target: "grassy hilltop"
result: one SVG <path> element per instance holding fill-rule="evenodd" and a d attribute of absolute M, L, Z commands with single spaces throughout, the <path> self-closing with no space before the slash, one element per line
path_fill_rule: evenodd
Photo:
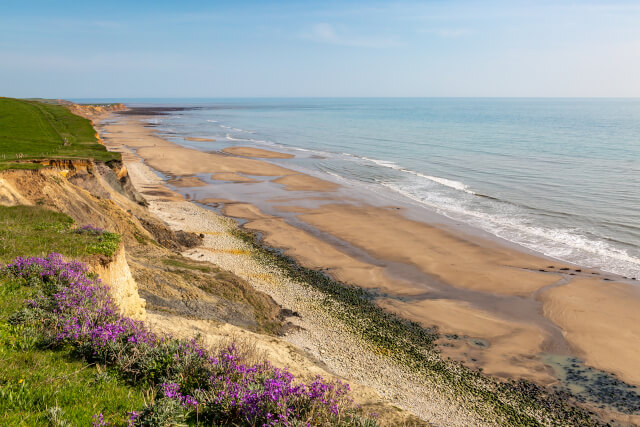
<path fill-rule="evenodd" d="M 141 425 L 248 425 L 332 425 L 374 427 L 378 423 L 350 401 L 347 384 L 320 378 L 302 384 L 286 371 L 275 368 L 269 362 L 246 359 L 242 349 L 234 344 L 218 352 L 210 352 L 198 342 L 155 333 L 143 322 L 121 315 L 107 288 L 82 260 L 110 257 L 119 249 L 121 235 L 90 224 L 79 228 L 71 215 L 50 210 L 51 200 L 39 199 L 31 206 L 0 206 L 0 425 L 57 426 L 79 425 L 110 426 Z M 0 177 L 18 177 L 13 183 L 34 178 L 34 185 L 63 185 L 59 174 L 28 171 L 2 171 L 8 169 L 36 169 L 45 166 L 28 160 L 46 159 L 110 161 L 120 159 L 120 154 L 108 152 L 99 142 L 90 121 L 74 115 L 63 106 L 35 101 L 0 98 Z M 233 301 L 235 309 L 270 307 L 257 292 L 244 288 L 230 273 L 196 265 L 166 250 L 154 249 L 157 243 L 146 254 L 146 261 L 159 254 L 174 256 L 162 261 L 173 269 L 195 269 L 204 275 L 190 273 L 188 277 L 198 279 L 204 291 L 218 296 L 216 304 Z M 81 191 L 76 195 L 93 203 L 73 205 L 77 210 L 94 209 L 94 218 L 111 214 L 105 206 L 112 206 L 117 226 L 136 228 L 129 211 L 117 210 L 115 204 Z M 66 193 L 56 193 L 57 200 L 64 204 L 77 199 L 66 198 Z M 172 280 L 174 274 L 162 269 L 163 276 L 152 280 Z M 154 271 L 147 264 L 144 271 Z"/>
<path fill-rule="evenodd" d="M 102 411 L 119 416 L 116 420 L 126 424 L 126 412 L 144 405 L 143 388 L 128 386 L 124 381 L 107 376 L 92 364 L 88 364 L 74 356 L 71 349 L 52 351 L 39 346 L 31 329 L 11 323 L 10 317 L 22 307 L 25 299 L 33 295 L 33 290 L 2 277 L 0 281 L 0 386 L 0 424 L 5 425 L 65 425 L 64 420 L 72 420 L 85 425 L 91 425 L 93 414 Z M 13 169 L 38 169 L 41 165 L 27 161 L 37 159 L 93 159 L 101 161 L 120 160 L 120 154 L 108 152 L 99 142 L 90 121 L 75 115 L 62 105 L 0 97 L 0 170 Z M 71 217 L 39 207 L 20 206 L 10 207 L 0 206 L 0 264 L 8 263 L 17 256 L 38 256 L 54 251 L 69 257 L 81 257 L 96 254 L 111 255 L 118 244 L 119 236 L 113 233 L 102 235 L 75 232 Z"/>
<path fill-rule="evenodd" d="M 42 159 L 92 159 L 105 162 L 121 159 L 119 153 L 110 152 L 99 142 L 94 129 L 90 121 L 86 119 L 73 114 L 64 106 L 29 100 L 24 100 L 9 98 L 0 98 L 0 170 L 7 169 L 32 169 L 39 168 L 39 164 L 24 162 L 25 160 Z"/>

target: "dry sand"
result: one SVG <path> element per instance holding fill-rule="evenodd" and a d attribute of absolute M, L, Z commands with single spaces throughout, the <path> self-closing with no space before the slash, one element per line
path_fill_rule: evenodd
<path fill-rule="evenodd" d="M 527 377 L 546 384 L 552 379 L 539 356 L 548 351 L 568 354 L 570 346 L 591 364 L 617 373 L 627 381 L 637 383 L 640 376 L 640 341 L 637 330 L 640 296 L 627 285 L 615 282 L 619 277 L 605 274 L 612 282 L 584 282 L 591 272 L 585 269 L 580 273 L 558 269 L 571 267 L 504 246 L 498 242 L 467 235 L 462 232 L 407 219 L 400 210 L 344 203 L 336 197 L 335 202 L 311 209 L 300 199 L 281 209 L 297 215 L 309 227 L 302 231 L 281 218 L 264 215 L 259 209 L 247 204 L 228 204 L 225 213 L 250 220 L 245 226 L 263 233 L 267 243 L 282 249 L 306 266 L 325 269 L 340 280 L 389 293 L 379 304 L 425 325 L 437 325 L 444 331 L 490 341 L 487 348 L 463 347 L 447 349 L 455 357 L 465 357 L 468 363 L 479 365 L 489 372 L 510 377 Z M 339 185 L 258 160 L 203 152 L 182 147 L 159 138 L 134 119 L 123 119 L 120 124 L 107 125 L 105 142 L 112 147 L 124 145 L 136 150 L 149 166 L 173 176 L 207 173 L 236 178 L 247 174 L 278 177 L 273 181 L 289 190 L 308 191 L 309 200 L 329 197 Z M 143 195 L 162 190 L 143 188 Z M 407 280 L 400 272 L 413 274 L 414 280 Z M 607 289 L 612 289 L 613 295 L 610 299 Z M 332 236 L 331 241 L 318 236 Z"/>
<path fill-rule="evenodd" d="M 233 147 L 229 147 L 222 149 L 222 152 L 239 156 L 247 157 L 264 158 L 294 158 L 295 156 L 290 154 L 267 150 L 258 148 L 248 147 L 235 146 Z"/>

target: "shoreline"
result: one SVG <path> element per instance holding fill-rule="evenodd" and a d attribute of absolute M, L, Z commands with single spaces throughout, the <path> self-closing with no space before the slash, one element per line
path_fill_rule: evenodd
<path fill-rule="evenodd" d="M 131 148 L 150 166 L 178 179 L 185 177 L 226 173 L 247 178 L 249 168 L 252 176 L 285 176 L 287 180 L 274 179 L 301 200 L 300 192 L 313 192 L 303 204 L 289 203 L 279 208 L 286 214 L 293 214 L 308 227 L 333 236 L 345 244 L 341 246 L 288 223 L 285 217 L 267 215 L 254 205 L 238 202 L 224 204 L 223 212 L 227 215 L 246 219 L 244 227 L 261 233 L 265 243 L 281 249 L 306 267 L 324 269 L 337 279 L 362 286 L 380 294 L 379 305 L 427 326 L 438 325 L 444 334 L 468 336 L 468 340 L 450 340 L 442 346 L 444 354 L 476 367 L 482 367 L 487 373 L 507 377 L 528 378 L 543 384 L 555 382 L 549 367 L 540 360 L 545 350 L 552 349 L 568 356 L 579 354 L 594 366 L 607 368 L 633 383 L 640 384 L 640 377 L 631 366 L 634 360 L 628 345 L 615 345 L 628 339 L 616 339 L 614 330 L 613 342 L 619 357 L 615 360 L 596 350 L 604 344 L 597 339 L 586 340 L 583 336 L 592 326 L 607 319 L 585 318 L 583 326 L 572 321 L 565 307 L 583 290 L 565 286 L 578 276 L 589 284 L 591 294 L 596 299 L 607 293 L 603 284 L 613 283 L 620 277 L 554 262 L 553 270 L 549 260 L 502 247 L 495 242 L 488 242 L 474 236 L 454 235 L 443 227 L 418 223 L 403 217 L 390 208 L 321 204 L 315 207 L 309 205 L 319 193 L 331 200 L 336 197 L 330 194 L 337 188 L 314 177 L 307 178 L 298 172 L 263 162 L 249 164 L 238 160 L 253 160 L 224 155 L 224 163 L 215 154 L 192 165 L 186 160 L 201 152 L 178 146 L 155 135 L 150 129 L 129 123 L 125 132 L 111 132 L 103 135 L 107 145 L 116 141 Z M 640 296 L 628 291 L 630 284 L 617 282 L 620 300 L 640 301 Z M 384 244 L 407 249 L 401 254 L 390 253 L 381 244 L 366 237 L 384 233 Z M 605 338 L 604 349 L 610 344 L 612 330 L 599 333 Z M 101 130 L 117 130 L 118 124 L 101 125 Z M 624 322 L 635 315 L 630 312 L 615 320 Z M 627 354 L 626 365 L 620 368 L 620 354 Z M 490 346 L 475 345 L 472 340 L 486 340 Z M 428 249 L 425 257 L 424 241 L 433 243 Z M 416 279 L 424 281 L 428 285 L 415 286 Z M 464 257 L 465 266 L 454 259 Z M 193 187 L 187 186 L 183 191 L 192 193 Z M 442 248 L 447 248 L 451 253 L 442 255 Z M 353 252 L 344 249 L 348 246 L 358 249 Z M 471 270 L 465 267 L 467 263 L 474 265 Z M 572 292 L 558 292 L 564 287 Z"/>

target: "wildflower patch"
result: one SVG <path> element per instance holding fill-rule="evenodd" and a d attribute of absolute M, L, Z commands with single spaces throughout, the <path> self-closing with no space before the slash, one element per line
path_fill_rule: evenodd
<path fill-rule="evenodd" d="M 234 345 L 212 356 L 194 340 L 182 340 L 153 333 L 143 323 L 121 315 L 109 295 L 107 287 L 80 262 L 68 262 L 59 254 L 53 253 L 46 257 L 18 258 L 0 269 L 0 274 L 34 290 L 33 294 L 9 320 L 12 325 L 28 325 L 37 335 L 38 345 L 52 349 L 69 349 L 86 362 L 107 366 L 126 382 L 155 389 L 156 398 L 139 410 L 128 414 L 131 425 L 213 424 L 218 425 L 344 425 L 377 426 L 375 419 L 366 416 L 349 397 L 349 386 L 339 381 L 327 381 L 320 377 L 308 384 L 297 383 L 290 372 L 273 367 L 270 363 L 245 364 Z M 94 419 L 95 425 L 108 425 L 100 412 Z"/>

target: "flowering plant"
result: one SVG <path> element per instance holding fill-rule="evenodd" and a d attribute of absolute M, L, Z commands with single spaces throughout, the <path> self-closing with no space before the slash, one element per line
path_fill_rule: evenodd
<path fill-rule="evenodd" d="M 105 230 L 104 228 L 99 227 L 91 225 L 86 225 L 76 229 L 75 232 L 79 234 L 87 234 L 100 235 L 104 234 Z"/>
<path fill-rule="evenodd" d="M 173 425 L 193 422 L 220 425 L 344 425 L 375 426 L 377 421 L 364 416 L 348 395 L 350 386 L 339 381 L 327 381 L 320 377 L 308 384 L 297 383 L 291 372 L 273 367 L 269 362 L 245 365 L 234 344 L 214 356 L 201 347 L 196 340 L 184 340 L 154 334 L 143 323 L 121 315 L 109 295 L 108 288 L 79 261 L 66 262 L 60 254 L 53 253 L 46 257 L 16 258 L 13 263 L 0 268 L 0 273 L 34 288 L 34 297 L 25 301 L 22 310 L 12 316 L 11 322 L 31 324 L 36 327 L 42 344 L 51 347 L 70 346 L 88 361 L 100 363 L 112 368 L 123 379 L 133 384 L 143 384 L 156 388 L 158 397 L 140 411 L 130 413 L 131 425 Z M 93 423 L 107 425 L 100 413 Z"/>

